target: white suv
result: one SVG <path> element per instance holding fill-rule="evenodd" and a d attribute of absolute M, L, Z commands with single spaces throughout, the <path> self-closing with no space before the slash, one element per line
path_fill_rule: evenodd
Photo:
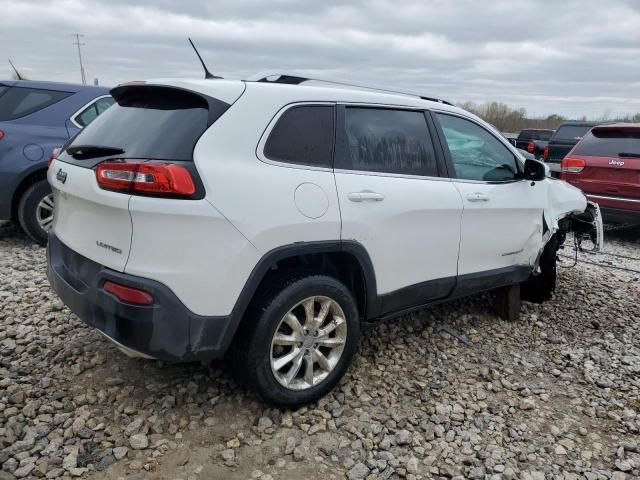
<path fill-rule="evenodd" d="M 354 354 L 363 324 L 440 301 L 491 289 L 523 284 L 523 297 L 540 301 L 549 297 L 554 286 L 556 250 L 570 228 L 601 242 L 601 224 L 596 206 L 589 205 L 579 190 L 546 176 L 543 164 L 524 160 L 492 126 L 447 102 L 411 95 L 328 83 L 284 75 L 252 81 L 202 80 L 167 80 L 120 85 L 111 91 L 116 103 L 71 141 L 49 167 L 48 179 L 55 195 L 55 219 L 48 244 L 49 282 L 71 310 L 130 355 L 174 361 L 209 361 L 231 350 L 233 368 L 269 402 L 290 406 L 311 402 L 331 390 L 343 376 Z"/>

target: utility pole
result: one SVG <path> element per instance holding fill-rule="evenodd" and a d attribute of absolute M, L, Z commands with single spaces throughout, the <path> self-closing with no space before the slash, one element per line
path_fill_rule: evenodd
<path fill-rule="evenodd" d="M 77 33 L 73 33 L 75 34 L 71 34 L 71 36 L 75 37 L 75 42 L 72 44 L 77 45 L 79 60 L 80 68 L 82 83 L 86 85 L 86 81 L 84 69 L 82 61 L 81 50 L 81 46 L 85 45 L 86 44 L 80 42 L 80 38 L 85 36 L 84 35 Z"/>

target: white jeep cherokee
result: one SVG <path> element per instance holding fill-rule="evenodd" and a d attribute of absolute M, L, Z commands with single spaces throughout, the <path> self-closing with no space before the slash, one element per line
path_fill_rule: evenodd
<path fill-rule="evenodd" d="M 356 349 L 362 325 L 431 303 L 522 283 L 522 297 L 539 302 L 549 297 L 555 285 L 556 250 L 569 229 L 600 243 L 601 225 L 597 206 L 589 205 L 580 191 L 559 180 L 546 178 L 543 164 L 522 158 L 494 128 L 467 112 L 442 101 L 412 95 L 327 83 L 291 76 L 277 76 L 251 81 L 203 80 L 166 80 L 122 85 L 111 90 L 116 103 L 73 139 L 50 165 L 48 176 L 55 198 L 55 219 L 48 245 L 48 275 L 51 285 L 71 310 L 129 354 L 172 361 L 209 361 L 231 350 L 234 370 L 268 401 L 290 407 L 315 400 L 330 391 L 345 373 Z"/>

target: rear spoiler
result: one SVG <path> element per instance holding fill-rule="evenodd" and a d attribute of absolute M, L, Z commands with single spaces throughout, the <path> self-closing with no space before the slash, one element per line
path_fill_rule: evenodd
<path fill-rule="evenodd" d="M 110 94 L 120 106 L 131 106 L 144 105 L 148 108 L 166 109 L 199 108 L 204 108 L 208 110 L 208 126 L 212 125 L 230 106 L 228 103 L 192 90 L 185 89 L 178 87 L 159 85 L 151 85 L 140 82 L 120 85 L 110 90 Z"/>

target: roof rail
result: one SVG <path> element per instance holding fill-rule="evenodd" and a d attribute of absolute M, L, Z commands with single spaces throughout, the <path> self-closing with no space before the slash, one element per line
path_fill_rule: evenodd
<path fill-rule="evenodd" d="M 313 81 L 346 87 L 362 89 L 409 96 L 453 106 L 454 104 L 446 100 L 410 92 L 370 86 L 333 80 L 305 77 L 291 74 L 273 73 L 267 74 L 257 74 L 245 80 L 254 82 L 298 85 L 308 81 Z"/>

